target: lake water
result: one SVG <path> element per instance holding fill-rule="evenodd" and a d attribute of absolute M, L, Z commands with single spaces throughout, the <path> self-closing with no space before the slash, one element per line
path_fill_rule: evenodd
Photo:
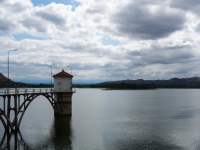
<path fill-rule="evenodd" d="M 72 117 L 54 117 L 53 110 L 48 100 L 41 96 L 35 99 L 30 105 L 25 114 L 20 127 L 20 133 L 12 134 L 10 140 L 7 138 L 1 141 L 1 145 L 0 149 L 30 149 L 39 150 L 43 149 L 52 150 L 63 150 L 67 149 L 80 150 L 148 150 L 196 150 L 200 149 L 200 89 L 169 89 L 147 90 L 112 90 L 90 89 L 76 89 L 76 93 L 73 96 L 73 113 Z M 0 140 L 3 138 L 4 130 L 2 123 L 0 121 Z"/>

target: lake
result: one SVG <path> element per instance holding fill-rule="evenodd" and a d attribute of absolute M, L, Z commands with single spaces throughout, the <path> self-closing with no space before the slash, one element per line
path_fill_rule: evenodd
<path fill-rule="evenodd" d="M 200 149 L 200 89 L 168 89 L 146 90 L 112 90 L 90 89 L 86 89 L 77 89 L 72 98 L 72 116 L 59 116 L 55 117 L 53 110 L 48 100 L 41 96 L 35 99 L 29 106 L 25 114 L 20 127 L 20 133 L 11 134 L 9 138 L 3 139 L 4 131 L 2 123 L 0 121 L 0 139 L 1 145 L 0 149 L 10 150 L 17 149 L 28 149 L 39 150 L 43 149 L 52 150 L 63 150 L 67 149 L 80 150 L 141 150 L 174 150 L 196 150 Z M 0 98 L 0 105 L 2 105 L 2 98 Z"/>

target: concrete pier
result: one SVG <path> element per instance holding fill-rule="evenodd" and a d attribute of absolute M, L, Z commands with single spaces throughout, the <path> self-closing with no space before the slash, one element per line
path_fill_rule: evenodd
<path fill-rule="evenodd" d="M 54 112 L 54 114 L 57 115 L 72 115 L 72 98 L 73 92 L 60 92 L 58 93 L 54 93 L 57 104 L 58 108 L 59 106 L 60 112 L 59 114 L 59 112 L 55 107 Z"/>

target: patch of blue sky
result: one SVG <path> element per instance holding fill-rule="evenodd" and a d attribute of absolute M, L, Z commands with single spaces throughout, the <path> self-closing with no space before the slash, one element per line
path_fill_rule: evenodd
<path fill-rule="evenodd" d="M 0 56 L 8 56 L 8 51 L 12 49 L 6 49 L 8 50 L 4 50 L 0 51 Z M 20 54 L 24 52 L 20 51 L 20 49 L 17 49 L 17 51 L 11 52 L 9 52 L 9 56 L 12 55 Z M 14 50 L 14 49 L 13 48 L 13 50 Z"/>
<path fill-rule="evenodd" d="M 1 32 L 0 31 L 0 36 L 4 36 L 5 35 Z"/>
<path fill-rule="evenodd" d="M 103 35 L 97 32 L 96 35 L 98 36 L 100 36 Z"/>
<path fill-rule="evenodd" d="M 41 40 L 45 40 L 50 38 L 46 38 L 35 36 L 34 36 L 27 34 L 16 34 L 12 36 L 16 39 L 15 40 L 19 41 L 25 39 L 30 39 Z"/>
<path fill-rule="evenodd" d="M 43 5 L 47 5 L 53 2 L 58 3 L 56 4 L 60 3 L 66 5 L 71 5 L 72 7 L 72 11 L 74 11 L 76 7 L 77 7 L 81 4 L 74 0 L 55 0 L 57 1 L 53 0 L 41 0 L 43 1 L 39 0 L 31 0 L 34 6 Z"/>
<path fill-rule="evenodd" d="M 75 25 L 79 28 L 81 28 L 81 24 L 79 23 L 78 23 Z"/>
<path fill-rule="evenodd" d="M 0 56 L 7 56 L 8 54 L 8 52 L 4 50 L 0 52 Z"/>
<path fill-rule="evenodd" d="M 106 36 L 102 38 L 102 44 L 105 45 L 110 45 L 117 46 L 123 43 L 120 42 L 120 41 L 112 39 L 108 36 Z"/>

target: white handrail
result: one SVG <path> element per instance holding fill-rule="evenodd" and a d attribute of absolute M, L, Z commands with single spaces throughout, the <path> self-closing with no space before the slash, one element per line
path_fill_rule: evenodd
<path fill-rule="evenodd" d="M 0 95 L 4 95 L 15 94 L 24 94 L 39 93 L 46 93 L 61 92 L 71 92 L 75 93 L 76 91 L 76 89 L 51 89 L 53 88 L 49 89 L 23 89 L 21 90 L 17 88 L 13 89 L 5 89 L 1 92 L 0 90 Z"/>

